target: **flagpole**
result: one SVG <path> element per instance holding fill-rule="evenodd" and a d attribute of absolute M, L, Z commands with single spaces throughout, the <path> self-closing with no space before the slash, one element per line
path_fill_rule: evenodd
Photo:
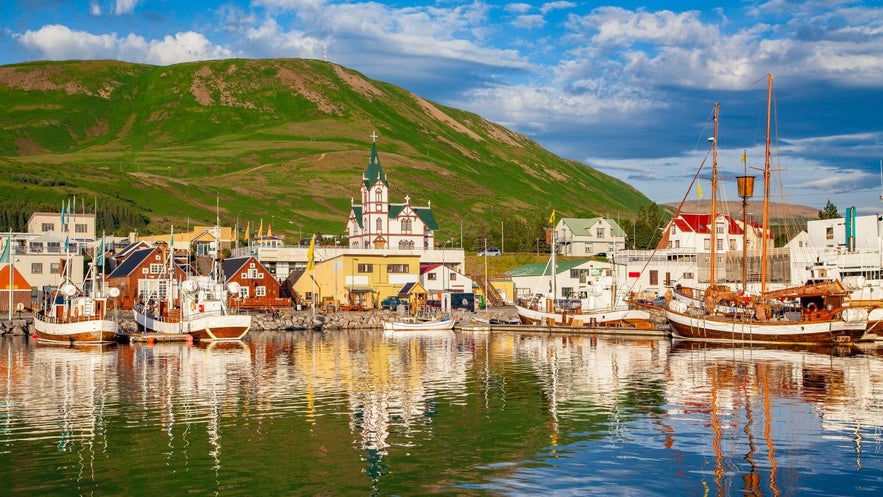
<path fill-rule="evenodd" d="M 14 267 L 14 255 L 11 249 L 12 235 L 12 231 L 10 227 L 9 235 L 7 241 L 7 245 L 6 249 L 9 256 L 9 301 L 8 320 L 12 322 L 13 316 L 13 303 Z"/>

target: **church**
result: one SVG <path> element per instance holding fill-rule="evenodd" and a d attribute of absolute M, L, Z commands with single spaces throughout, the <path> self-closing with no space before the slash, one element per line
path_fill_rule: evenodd
<path fill-rule="evenodd" d="M 347 225 L 349 240 L 349 247 L 353 249 L 386 249 L 425 250 L 434 248 L 434 233 L 438 228 L 429 203 L 424 207 L 412 205 L 409 195 L 404 197 L 405 202 L 400 204 L 390 203 L 390 190 L 389 183 L 381 166 L 377 151 L 376 134 L 371 133 L 373 141 L 370 158 L 360 185 L 361 205 L 356 204 L 353 198 Z"/>

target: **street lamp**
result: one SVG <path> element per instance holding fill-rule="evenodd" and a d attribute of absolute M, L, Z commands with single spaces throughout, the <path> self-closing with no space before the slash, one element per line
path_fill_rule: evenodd
<path fill-rule="evenodd" d="M 299 247 L 301 242 L 302 236 L 302 228 L 301 224 L 293 221 L 288 221 L 289 224 L 296 225 L 298 228 L 298 236 L 299 234 L 298 241 L 298 245 Z"/>
<path fill-rule="evenodd" d="M 448 243 L 452 243 L 452 239 L 450 239 L 444 243 L 442 249 L 443 264 L 442 265 L 442 293 L 446 293 L 446 282 L 445 278 L 446 272 L 446 248 Z"/>

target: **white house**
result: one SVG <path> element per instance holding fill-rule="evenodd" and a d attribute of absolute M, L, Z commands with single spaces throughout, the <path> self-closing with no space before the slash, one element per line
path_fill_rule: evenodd
<path fill-rule="evenodd" d="M 624 231 L 614 220 L 600 217 L 586 219 L 576 218 L 561 218 L 555 228 L 556 241 L 559 248 L 558 253 L 577 256 L 603 254 L 608 254 L 625 249 L 626 235 Z"/>
<path fill-rule="evenodd" d="M 590 261 L 556 261 L 555 299 L 579 299 L 583 309 L 598 309 L 620 304 L 626 289 L 620 284 L 619 279 L 614 273 L 614 266 L 608 262 Z M 552 292 L 551 268 L 545 263 L 534 263 L 524 265 L 506 272 L 512 280 L 515 287 L 516 298 L 527 298 L 539 294 L 547 296 Z"/>
<path fill-rule="evenodd" d="M 446 292 L 461 293 L 471 293 L 473 290 L 473 280 L 465 275 L 444 264 L 437 263 L 421 265 L 420 272 L 420 282 L 432 299 L 440 299 L 442 294 Z"/>

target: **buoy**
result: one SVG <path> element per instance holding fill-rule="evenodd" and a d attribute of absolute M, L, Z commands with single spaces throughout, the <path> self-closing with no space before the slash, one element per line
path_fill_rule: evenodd
<path fill-rule="evenodd" d="M 149 337 L 148 340 L 148 344 L 150 345 L 154 345 L 156 340 L 154 337 Z"/>

